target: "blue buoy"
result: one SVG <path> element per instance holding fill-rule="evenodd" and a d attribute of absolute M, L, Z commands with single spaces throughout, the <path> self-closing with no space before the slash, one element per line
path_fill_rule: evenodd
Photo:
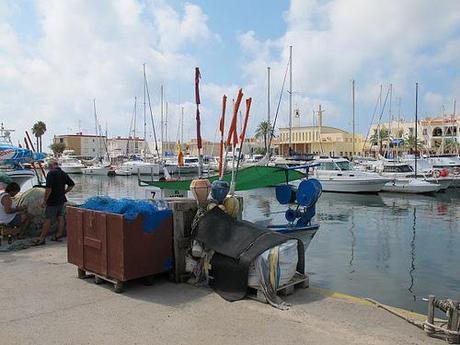
<path fill-rule="evenodd" d="M 284 205 L 285 204 L 290 204 L 295 202 L 296 198 L 296 190 L 294 186 L 288 184 L 284 184 L 282 185 L 277 185 L 275 191 L 276 197 L 279 203 Z"/>
<path fill-rule="evenodd" d="M 302 181 L 299 185 L 297 192 L 296 198 L 298 203 L 302 206 L 309 207 L 315 204 L 321 195 L 322 189 L 321 185 L 319 181 L 315 179 L 308 179 Z"/>
<path fill-rule="evenodd" d="M 224 200 L 228 193 L 230 189 L 230 186 L 228 182 L 223 180 L 217 180 L 212 183 L 211 188 L 211 195 L 214 200 L 221 204 Z"/>

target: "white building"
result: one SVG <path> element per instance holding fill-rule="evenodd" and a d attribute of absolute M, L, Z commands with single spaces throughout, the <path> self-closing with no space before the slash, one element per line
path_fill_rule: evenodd
<path fill-rule="evenodd" d="M 451 152 L 453 147 L 460 142 L 460 134 L 459 130 L 460 122 L 460 117 L 451 115 L 452 116 L 436 117 L 427 117 L 418 121 L 418 125 L 417 136 L 419 141 L 423 142 L 425 150 L 439 154 Z M 400 138 L 404 139 L 415 135 L 415 121 L 402 121 L 395 121 L 379 124 L 381 125 L 374 124 L 370 127 L 369 136 L 372 136 L 375 132 L 377 128 L 388 130 L 391 139 Z M 388 145 L 388 140 L 383 140 L 384 147 Z"/>

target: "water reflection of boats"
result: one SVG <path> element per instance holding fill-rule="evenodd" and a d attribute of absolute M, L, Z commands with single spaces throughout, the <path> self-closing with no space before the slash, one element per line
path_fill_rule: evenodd
<path fill-rule="evenodd" d="M 327 205 L 336 208 L 347 208 L 351 205 L 352 206 L 356 206 L 379 207 L 384 206 L 382 198 L 380 194 L 354 194 L 332 193 L 324 193 L 321 197 L 318 202 L 318 207 L 320 208 Z"/>
<path fill-rule="evenodd" d="M 444 194 L 430 195 L 415 195 L 411 194 L 389 193 L 382 193 L 381 197 L 385 206 L 389 206 L 392 207 L 396 206 L 401 207 L 406 207 L 425 206 L 428 204 L 436 203 L 440 201 L 448 201 L 448 198 L 446 199 Z"/>

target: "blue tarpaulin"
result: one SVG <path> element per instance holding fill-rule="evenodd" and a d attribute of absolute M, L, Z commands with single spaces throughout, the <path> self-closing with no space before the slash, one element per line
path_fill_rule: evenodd
<path fill-rule="evenodd" d="M 172 215 L 172 211 L 159 206 L 155 201 L 139 200 L 127 199 L 129 198 L 116 199 L 106 196 L 96 196 L 88 199 L 79 207 L 86 209 L 111 213 L 122 214 L 125 219 L 129 221 L 133 221 L 140 215 L 142 215 L 144 221 L 143 228 L 144 232 L 150 233 L 160 226 L 165 219 Z"/>

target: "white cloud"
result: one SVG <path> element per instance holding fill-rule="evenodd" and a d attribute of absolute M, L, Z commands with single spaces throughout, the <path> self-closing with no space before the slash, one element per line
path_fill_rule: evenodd
<path fill-rule="evenodd" d="M 428 82 L 439 73 L 453 70 L 453 74 L 446 73 L 443 84 L 460 85 L 460 78 L 457 63 L 459 49 L 458 34 L 460 27 L 460 3 L 456 1 L 435 2 L 430 0 L 392 1 L 379 2 L 363 0 L 333 1 L 292 0 L 289 10 L 284 15 L 288 29 L 280 38 L 263 41 L 256 39 L 257 33 L 247 32 L 240 36 L 241 47 L 249 54 L 243 68 L 251 86 L 260 98 L 264 98 L 267 65 L 271 65 L 274 79 L 272 85 L 279 88 L 289 54 L 289 45 L 293 45 L 293 91 L 302 97 L 295 99 L 308 112 L 310 98 L 323 104 L 330 102 L 325 114 L 326 122 L 346 128 L 351 115 L 351 102 L 350 81 L 354 77 L 357 81 L 357 100 L 361 124 L 360 129 L 364 132 L 369 122 L 373 106 L 378 95 L 378 85 L 393 83 L 396 96 L 403 96 L 403 105 L 410 109 L 412 105 L 415 81 Z M 459 97 L 460 88 L 447 90 L 446 98 Z M 424 111 L 436 111 L 440 108 L 427 103 Z M 428 90 L 435 85 L 425 85 L 424 90 Z M 438 92 L 445 91 L 442 84 Z M 284 113 L 288 112 L 285 104 Z M 284 115 L 285 123 L 288 115 Z M 262 114 L 264 109 L 258 109 Z"/>
<path fill-rule="evenodd" d="M 202 63 L 193 52 L 225 44 L 208 25 L 208 13 L 191 2 L 175 6 L 165 0 L 84 0 L 36 0 L 35 5 L 38 19 L 35 43 L 25 39 L 12 18 L 21 7 L 12 1 L 0 3 L 0 119 L 21 133 L 39 119 L 48 123 L 49 133 L 59 133 L 78 130 L 80 119 L 83 129 L 93 132 L 92 98 L 96 98 L 102 125 L 107 121 L 113 135 L 127 135 L 134 95 L 142 97 L 142 63 L 146 64 L 155 115 L 159 114 L 159 87 L 163 82 L 170 105 L 170 136 L 177 136 L 177 121 L 180 114 L 177 93 L 182 88 L 186 121 L 184 128 L 186 138 L 193 137 L 195 131 L 193 95 L 194 66 Z M 212 78 L 204 78 L 201 84 L 203 128 L 205 138 L 213 139 L 219 121 L 222 94 L 227 94 L 229 101 L 227 116 L 231 113 L 231 99 L 235 97 L 238 88 L 243 87 L 246 97 L 253 96 L 249 134 L 266 115 L 267 65 L 272 66 L 271 117 L 275 114 L 289 53 L 289 45 L 293 45 L 293 106 L 301 111 L 301 124 L 311 124 L 312 110 L 322 104 L 325 111 L 325 123 L 350 129 L 351 115 L 350 80 L 355 77 L 357 85 L 358 128 L 365 133 L 379 90 L 379 85 L 393 83 L 396 97 L 402 96 L 403 113 L 413 114 L 414 82 L 421 82 L 421 113 L 439 112 L 443 103 L 447 109 L 453 97 L 460 98 L 460 72 L 457 63 L 460 46 L 458 35 L 460 28 L 460 3 L 456 1 L 409 0 L 380 2 L 364 0 L 331 1 L 307 0 L 292 0 L 289 9 L 284 15 L 286 30 L 282 36 L 261 40 L 258 32 L 250 31 L 238 35 L 240 49 L 231 60 L 240 62 L 242 86 L 231 80 L 216 84 Z M 288 82 L 281 102 L 278 125 L 286 126 L 288 122 Z"/>
<path fill-rule="evenodd" d="M 113 134 L 126 135 L 134 96 L 142 96 L 143 90 L 142 63 L 146 63 L 152 99 L 155 110 L 159 109 L 159 84 L 172 85 L 193 84 L 194 67 L 197 63 L 195 57 L 185 51 L 187 47 L 217 39 L 207 26 L 207 19 L 200 7 L 188 3 L 179 8 L 173 8 L 165 2 L 159 1 L 141 3 L 135 0 L 68 1 L 52 0 L 37 0 L 36 6 L 40 32 L 37 40 L 33 45 L 20 39 L 8 20 L 15 11 L 3 11 L 3 20 L 0 26 L 0 93 L 2 97 L 0 108 L 0 119 L 18 130 L 18 140 L 22 137 L 23 130 L 30 128 L 35 121 L 42 120 L 48 124 L 48 133 L 59 133 L 78 130 L 79 122 L 87 132 L 94 132 L 92 99 L 96 98 L 102 126 L 107 122 Z"/>

